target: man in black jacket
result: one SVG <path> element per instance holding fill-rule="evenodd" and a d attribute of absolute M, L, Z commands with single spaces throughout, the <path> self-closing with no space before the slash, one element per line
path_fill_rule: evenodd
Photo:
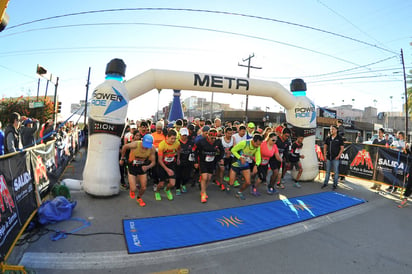
<path fill-rule="evenodd" d="M 20 130 L 19 130 L 21 122 L 20 120 L 21 118 L 20 114 L 16 112 L 14 112 L 10 114 L 9 119 L 9 123 L 5 130 L 5 135 L 4 146 L 5 154 L 15 152 L 21 149 L 22 145 L 20 139 Z"/>

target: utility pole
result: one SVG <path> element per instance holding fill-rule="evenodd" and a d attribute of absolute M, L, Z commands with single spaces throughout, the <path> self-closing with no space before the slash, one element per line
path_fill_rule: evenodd
<path fill-rule="evenodd" d="M 251 68 L 256 69 L 262 69 L 262 67 L 257 67 L 251 66 L 251 60 L 254 56 L 255 58 L 254 52 L 251 56 L 250 54 L 249 57 L 241 60 L 244 61 L 242 62 L 248 61 L 248 65 L 245 65 L 238 63 L 238 66 L 246 67 L 248 68 L 247 75 L 248 80 L 250 77 L 250 70 Z M 245 123 L 248 123 L 248 94 L 246 94 L 245 114 Z"/>
<path fill-rule="evenodd" d="M 91 67 L 89 67 L 88 74 L 88 76 L 86 86 L 85 104 L 84 111 L 84 127 L 86 126 L 87 120 L 87 108 L 88 98 L 88 94 L 90 83 L 90 79 Z"/>
<path fill-rule="evenodd" d="M 409 109 L 408 108 L 408 96 L 407 83 L 406 76 L 404 58 L 403 51 L 401 48 L 401 58 L 403 69 L 404 86 L 404 90 L 405 94 L 404 93 L 405 101 L 405 132 L 406 142 L 409 142 L 409 131 L 408 118 L 409 120 L 408 113 Z"/>

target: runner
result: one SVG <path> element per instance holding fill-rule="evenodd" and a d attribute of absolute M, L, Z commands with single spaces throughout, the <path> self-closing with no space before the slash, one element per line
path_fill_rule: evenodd
<path fill-rule="evenodd" d="M 279 151 L 279 154 L 282 158 L 282 163 L 277 163 L 279 166 L 279 172 L 281 167 L 282 169 L 282 173 L 278 172 L 277 177 L 273 177 L 276 175 L 272 174 L 271 182 L 273 178 L 273 180 L 277 181 L 276 186 L 278 188 L 284 189 L 285 187 L 283 183 L 282 184 L 282 180 L 286 172 L 286 167 L 289 160 L 289 153 L 290 145 L 291 145 L 289 140 L 291 132 L 289 128 L 283 128 L 281 133 L 278 137 L 276 143 L 277 146 Z"/>
<path fill-rule="evenodd" d="M 190 179 L 192 175 L 193 169 L 194 159 L 193 148 L 194 144 L 193 140 L 188 138 L 189 133 L 187 128 L 180 128 L 180 138 L 179 140 L 181 149 L 180 152 L 180 163 L 177 167 L 176 178 L 176 194 L 177 196 L 187 192 L 186 184 Z"/>
<path fill-rule="evenodd" d="M 235 145 L 231 150 L 232 153 L 237 160 L 233 162 L 231 167 L 230 174 L 229 186 L 233 186 L 237 174 L 240 173 L 242 174 L 245 180 L 240 189 L 235 194 L 235 196 L 242 200 L 246 199 L 242 192 L 251 185 L 251 171 L 250 169 L 253 164 L 253 156 L 255 160 L 255 166 L 253 166 L 253 173 L 257 173 L 257 167 L 261 164 L 261 159 L 260 146 L 264 138 L 259 134 L 255 134 L 252 140 L 244 140 Z"/>
<path fill-rule="evenodd" d="M 268 171 L 268 167 L 270 166 L 273 172 L 278 172 L 279 166 L 269 159 L 276 159 L 280 163 L 282 162 L 282 158 L 280 157 L 278 149 L 276 145 L 276 136 L 277 136 L 275 132 L 271 132 L 267 137 L 262 143 L 260 147 L 261 155 L 261 163 L 258 167 L 258 177 L 255 184 L 251 186 L 251 194 L 256 196 L 260 195 L 258 191 L 259 184 L 262 182 L 266 182 L 267 173 Z M 271 195 L 277 192 L 276 191 L 273 186 L 269 182 L 267 189 L 267 193 Z"/>
<path fill-rule="evenodd" d="M 155 199 L 160 202 L 161 196 L 159 191 L 163 188 L 166 181 L 169 181 L 164 190 L 167 196 L 168 200 L 173 200 L 173 196 L 171 192 L 171 188 L 175 187 L 176 173 L 176 169 L 178 164 L 180 164 L 180 143 L 176 140 L 177 132 L 173 129 L 169 130 L 165 140 L 160 143 L 158 150 L 159 178 L 159 182 L 155 190 Z"/>
<path fill-rule="evenodd" d="M 207 137 L 200 140 L 196 144 L 194 152 L 195 152 L 195 159 L 198 159 L 199 163 L 195 163 L 195 168 L 199 168 L 201 179 L 200 183 L 201 187 L 200 196 L 201 194 L 201 202 L 206 204 L 208 197 L 206 192 L 207 186 L 211 179 L 216 167 L 217 162 L 218 163 L 223 165 L 223 160 L 224 150 L 221 143 L 221 140 L 217 139 L 217 133 L 216 129 L 210 129 L 208 133 Z"/>
<path fill-rule="evenodd" d="M 226 187 L 225 186 L 224 181 L 229 181 L 229 177 L 225 177 L 225 172 L 229 172 L 230 168 L 233 158 L 232 154 L 230 150 L 233 147 L 234 143 L 233 134 L 233 130 L 231 127 L 227 127 L 225 130 L 224 134 L 221 138 L 222 145 L 224 149 L 223 164 L 224 165 L 219 165 L 216 174 L 217 179 L 216 180 L 216 184 L 220 187 L 222 191 L 224 191 Z"/>
<path fill-rule="evenodd" d="M 126 144 L 122 147 L 121 154 L 120 165 L 124 165 L 126 159 L 125 155 L 127 150 L 130 150 L 128 162 L 128 177 L 130 188 L 129 195 L 130 193 L 130 198 L 135 199 L 140 206 L 144 207 L 146 204 L 142 198 L 146 190 L 147 186 L 147 171 L 152 168 L 155 164 L 155 150 L 153 146 L 153 138 L 150 134 L 146 134 L 141 141 L 134 141 L 128 144 Z M 141 184 L 140 185 L 139 190 L 137 197 L 136 196 L 137 183 Z"/>
<path fill-rule="evenodd" d="M 299 182 L 300 177 L 303 171 L 302 165 L 300 161 L 301 157 L 303 160 L 304 156 L 300 154 L 303 146 L 303 141 L 304 137 L 298 135 L 296 140 L 292 145 L 289 158 L 288 170 L 292 170 L 294 167 L 298 172 L 298 173 L 295 180 L 294 186 L 298 188 L 302 188 Z"/>

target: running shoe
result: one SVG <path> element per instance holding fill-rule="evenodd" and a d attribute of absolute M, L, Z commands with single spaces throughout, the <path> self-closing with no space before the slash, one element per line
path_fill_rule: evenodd
<path fill-rule="evenodd" d="M 269 195 L 273 195 L 276 191 L 274 187 L 272 186 L 268 186 L 267 188 L 267 192 Z"/>
<path fill-rule="evenodd" d="M 220 186 L 221 191 L 225 191 L 226 189 L 225 185 L 222 183 Z"/>
<path fill-rule="evenodd" d="M 201 193 L 201 203 L 206 203 L 207 201 L 208 196 L 207 195 L 206 193 Z"/>
<path fill-rule="evenodd" d="M 136 201 L 139 205 L 139 206 L 143 207 L 147 205 L 146 204 L 142 199 L 143 198 L 137 198 Z"/>
<path fill-rule="evenodd" d="M 245 200 L 246 199 L 242 192 L 238 191 L 236 193 L 235 191 L 235 196 L 241 200 Z"/>
<path fill-rule="evenodd" d="M 165 190 L 166 196 L 167 194 L 167 199 L 171 201 L 172 199 L 173 201 L 173 196 L 170 190 Z"/>
<path fill-rule="evenodd" d="M 187 191 L 187 189 L 185 185 L 182 185 L 181 190 L 182 193 L 186 193 Z"/>
<path fill-rule="evenodd" d="M 224 179 L 224 181 L 228 182 L 230 178 L 228 177 L 230 176 L 225 176 Z"/>
<path fill-rule="evenodd" d="M 161 196 L 159 192 L 155 192 L 155 200 L 157 201 L 161 201 L 162 197 L 161 199 Z"/>
<path fill-rule="evenodd" d="M 299 182 L 295 182 L 294 185 L 294 187 L 299 188 L 301 188 L 301 186 Z"/>
<path fill-rule="evenodd" d="M 181 194 L 181 190 L 180 189 L 176 189 L 176 196 L 180 196 Z"/>
<path fill-rule="evenodd" d="M 135 199 L 136 195 L 135 197 L 135 192 L 130 190 L 129 193 L 129 195 L 131 199 Z"/>
<path fill-rule="evenodd" d="M 239 184 L 238 180 L 235 180 L 233 184 L 234 187 L 236 188 L 240 186 L 240 182 Z"/>
<path fill-rule="evenodd" d="M 215 180 L 215 184 L 220 187 L 221 183 L 217 180 Z"/>
<path fill-rule="evenodd" d="M 285 188 L 284 184 L 280 182 L 281 183 L 277 183 L 276 187 L 278 188 L 285 189 Z"/>
<path fill-rule="evenodd" d="M 402 208 L 407 206 L 408 205 L 407 201 L 408 203 L 408 199 L 406 198 L 404 198 L 401 203 L 402 204 L 398 205 L 398 208 Z"/>
<path fill-rule="evenodd" d="M 254 186 L 251 186 L 251 193 L 252 195 L 257 197 L 261 195 Z"/>

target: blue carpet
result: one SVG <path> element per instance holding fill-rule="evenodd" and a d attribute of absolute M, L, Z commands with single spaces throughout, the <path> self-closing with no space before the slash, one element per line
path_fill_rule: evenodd
<path fill-rule="evenodd" d="M 323 192 L 316 194 L 292 198 L 280 196 L 280 200 L 233 208 L 179 215 L 123 220 L 124 233 L 129 253 L 139 253 L 192 246 L 244 236 L 288 225 L 317 217 L 366 202 L 364 200 L 334 192 Z"/>

